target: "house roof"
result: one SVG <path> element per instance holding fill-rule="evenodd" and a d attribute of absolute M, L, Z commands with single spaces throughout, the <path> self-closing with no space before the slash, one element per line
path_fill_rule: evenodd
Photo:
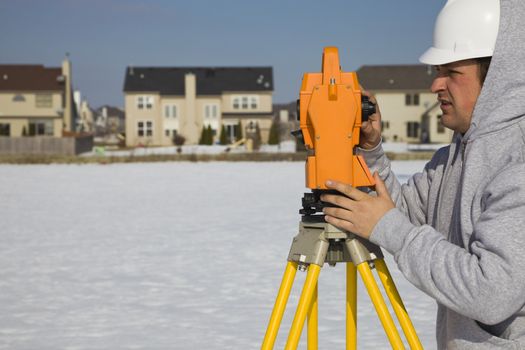
<path fill-rule="evenodd" d="M 359 82 L 366 90 L 374 91 L 375 90 L 423 90 L 428 91 L 432 83 L 434 76 L 434 71 L 431 66 L 423 65 L 380 65 L 374 66 L 370 65 L 366 65 L 361 67 L 356 71 Z"/>
<path fill-rule="evenodd" d="M 109 117 L 117 117 L 121 119 L 125 119 L 125 111 L 117 107 L 106 105 L 96 108 L 95 113 L 97 115 L 103 115 L 103 111 L 105 107 L 107 115 Z"/>
<path fill-rule="evenodd" d="M 273 91 L 273 76 L 272 67 L 187 67 L 183 68 L 175 67 L 127 67 L 124 84 L 124 92 L 158 92 L 162 95 L 184 95 L 185 91 L 185 75 L 192 72 L 196 77 L 196 83 L 197 95 L 219 95 L 226 91 Z"/>
<path fill-rule="evenodd" d="M 0 65 L 0 91 L 62 91 L 64 88 L 64 82 L 61 68 L 48 68 L 41 65 Z"/>

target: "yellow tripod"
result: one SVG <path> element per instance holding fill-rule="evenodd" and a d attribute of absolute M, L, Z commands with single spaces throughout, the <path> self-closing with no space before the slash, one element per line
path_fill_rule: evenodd
<path fill-rule="evenodd" d="M 367 289 L 376 311 L 393 349 L 404 349 L 404 345 L 371 271 L 371 266 L 376 269 L 411 349 L 423 349 L 383 258 L 380 248 L 347 232 L 343 232 L 324 221 L 318 220 L 319 216 L 304 216 L 300 226 L 299 234 L 293 239 L 287 264 L 261 349 L 266 350 L 273 349 L 297 269 L 307 270 L 307 275 L 288 337 L 285 349 L 292 350 L 297 348 L 305 321 L 307 317 L 307 342 L 308 350 L 316 350 L 318 345 L 318 326 L 317 283 L 321 268 L 325 262 L 334 265 L 339 262 L 346 262 L 347 269 L 346 322 L 346 350 L 357 349 L 357 294 L 356 283 L 358 270 Z"/>

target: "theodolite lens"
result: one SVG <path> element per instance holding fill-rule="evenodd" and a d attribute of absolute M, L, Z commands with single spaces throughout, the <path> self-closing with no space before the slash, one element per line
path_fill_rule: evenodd
<path fill-rule="evenodd" d="M 362 95 L 361 97 L 362 103 L 362 122 L 363 122 L 368 120 L 370 115 L 375 114 L 376 110 L 375 104 L 372 103 L 367 96 Z"/>

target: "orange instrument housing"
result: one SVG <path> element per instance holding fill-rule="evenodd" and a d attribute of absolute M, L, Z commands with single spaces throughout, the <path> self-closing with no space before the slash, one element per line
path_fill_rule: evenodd
<path fill-rule="evenodd" d="M 308 154 L 306 165 L 306 187 L 313 189 L 327 189 L 325 184 L 327 180 L 335 180 L 357 187 L 374 185 L 374 181 L 364 160 L 361 156 L 355 155 L 355 148 L 359 143 L 360 129 L 362 121 L 362 100 L 360 86 L 355 72 L 342 72 L 340 67 L 338 51 L 337 47 L 326 47 L 323 52 L 322 73 L 305 73 L 303 77 L 299 102 L 299 111 L 300 127 Z"/>

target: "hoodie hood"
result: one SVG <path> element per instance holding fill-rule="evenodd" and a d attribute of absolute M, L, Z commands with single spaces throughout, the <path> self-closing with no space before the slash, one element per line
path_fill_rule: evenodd
<path fill-rule="evenodd" d="M 525 26 L 523 22 L 525 15 L 525 0 L 500 0 L 500 21 L 497 40 L 489 70 L 486 79 L 474 110 L 471 125 L 464 138 L 465 141 L 470 141 L 489 133 L 495 132 L 505 128 L 517 122 L 525 113 L 525 70 L 522 66 L 525 62 Z"/>

